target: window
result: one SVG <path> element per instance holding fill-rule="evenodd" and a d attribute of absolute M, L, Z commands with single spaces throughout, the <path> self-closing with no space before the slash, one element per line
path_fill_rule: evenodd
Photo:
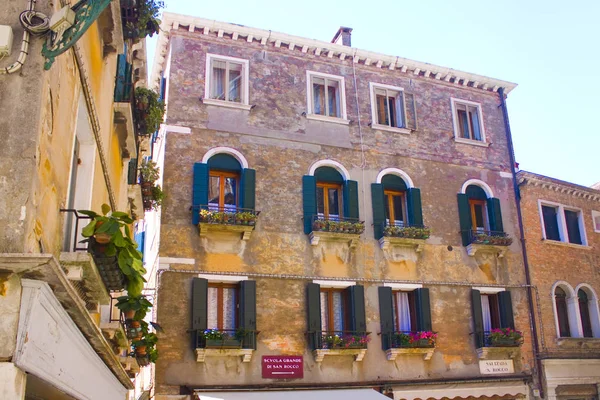
<path fill-rule="evenodd" d="M 394 330 L 400 332 L 410 332 L 417 329 L 416 317 L 415 300 L 414 291 L 406 292 L 408 291 L 395 291 L 392 293 L 393 297 L 393 306 L 394 326 Z"/>
<path fill-rule="evenodd" d="M 230 330 L 235 330 L 237 327 L 237 316 L 238 300 L 237 285 L 233 284 L 215 283 L 209 283 L 208 290 L 207 329 Z"/>
<path fill-rule="evenodd" d="M 343 289 L 329 288 L 321 288 L 320 296 L 321 300 L 321 331 L 332 333 L 345 331 L 345 324 L 348 319 L 346 313 L 346 301 Z"/>
<path fill-rule="evenodd" d="M 485 142 L 485 137 L 482 120 L 482 114 L 480 104 L 464 100 L 461 100 L 452 98 L 451 102 L 453 114 L 454 133 L 456 141 L 466 141 Z"/>
<path fill-rule="evenodd" d="M 485 294 L 481 293 L 481 301 L 484 331 L 489 331 L 500 328 L 500 312 L 498 302 L 498 298 L 497 294 Z"/>
<path fill-rule="evenodd" d="M 587 245 L 586 241 L 581 210 L 554 203 L 544 201 L 540 201 L 539 205 L 540 207 L 541 220 L 543 228 L 543 238 L 547 240 L 551 240 L 580 245 Z"/>
<path fill-rule="evenodd" d="M 560 287 L 556 287 L 554 295 L 555 299 L 556 313 L 558 322 L 559 332 L 559 337 L 571 337 L 569 322 L 569 316 L 567 304 L 567 296 L 565 291 Z"/>
<path fill-rule="evenodd" d="M 582 324 L 583 334 L 584 337 L 593 337 L 592 326 L 590 314 L 590 306 L 587 294 L 583 289 L 579 289 L 578 294 L 578 302 L 581 320 Z"/>
<path fill-rule="evenodd" d="M 484 200 L 473 199 L 469 199 L 469 203 L 471 214 L 472 230 L 477 231 L 485 231 L 488 225 L 487 220 L 487 213 L 485 209 L 486 203 Z"/>
<path fill-rule="evenodd" d="M 404 92 L 402 88 L 386 85 L 370 83 L 370 89 L 372 113 L 372 128 L 377 129 L 385 129 L 403 132 L 402 128 L 407 128 L 406 120 L 405 99 Z"/>
<path fill-rule="evenodd" d="M 249 76 L 249 64 L 248 60 L 239 59 L 211 54 L 207 54 L 206 77 L 205 97 L 204 102 L 208 104 L 226 105 L 236 107 L 249 104 L 248 88 Z"/>
<path fill-rule="evenodd" d="M 478 244 L 484 244 L 489 240 L 488 236 L 501 237 L 506 237 L 503 228 L 502 214 L 499 199 L 487 195 L 492 191 L 482 181 L 477 184 L 467 184 L 471 181 L 466 181 L 464 189 L 464 193 L 458 193 L 458 199 L 459 219 L 463 246 L 467 246 L 473 243 Z M 487 191 L 482 188 L 486 187 Z"/>
<path fill-rule="evenodd" d="M 222 209 L 234 209 L 238 202 L 239 174 L 223 171 L 216 171 L 210 170 L 209 175 L 209 208 Z"/>
<path fill-rule="evenodd" d="M 594 230 L 596 233 L 600 233 L 600 212 L 596 211 L 592 211 L 592 215 Z"/>
<path fill-rule="evenodd" d="M 308 107 L 307 117 L 321 117 L 319 119 L 341 119 L 346 120 L 345 87 L 344 78 L 340 76 L 316 73 L 317 72 L 307 71 L 307 109 Z"/>
<path fill-rule="evenodd" d="M 317 182 L 317 211 L 319 216 L 328 219 L 339 219 L 340 215 L 340 210 L 342 210 L 342 184 Z"/>
<path fill-rule="evenodd" d="M 555 319 L 558 337 L 563 337 L 565 338 L 574 337 L 600 338 L 600 315 L 596 293 L 587 284 L 582 284 L 574 290 L 567 282 L 560 282 L 555 285 L 553 290 L 555 314 Z"/>
<path fill-rule="evenodd" d="M 385 202 L 386 222 L 388 226 L 401 226 L 408 225 L 406 215 L 406 199 L 405 192 L 389 190 L 384 190 Z"/>
<path fill-rule="evenodd" d="M 512 302 L 510 291 L 498 288 L 484 288 L 474 288 L 471 290 L 472 302 L 473 322 L 476 345 L 478 348 L 490 346 L 492 343 L 489 335 L 492 329 L 505 328 L 515 329 Z"/>

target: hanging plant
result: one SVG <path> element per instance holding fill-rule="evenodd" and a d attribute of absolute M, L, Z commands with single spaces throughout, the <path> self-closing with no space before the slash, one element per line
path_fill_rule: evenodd
<path fill-rule="evenodd" d="M 151 134 L 156 131 L 163 120 L 165 110 L 163 102 L 159 100 L 159 95 L 152 90 L 140 87 L 135 89 L 136 110 L 135 108 L 136 122 L 138 129 L 138 134 L 143 136 Z"/>
<path fill-rule="evenodd" d="M 164 2 L 153 0 L 121 0 L 121 6 L 134 11 L 132 17 L 123 21 L 124 37 L 132 39 L 142 39 L 148 36 L 152 36 L 156 33 L 158 33 L 161 21 L 158 19 L 161 9 L 164 8 Z"/>

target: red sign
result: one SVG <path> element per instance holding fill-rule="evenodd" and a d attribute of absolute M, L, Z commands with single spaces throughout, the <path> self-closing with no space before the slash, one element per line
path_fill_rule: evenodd
<path fill-rule="evenodd" d="M 267 379 L 296 379 L 303 378 L 303 356 L 262 356 L 262 378 Z"/>

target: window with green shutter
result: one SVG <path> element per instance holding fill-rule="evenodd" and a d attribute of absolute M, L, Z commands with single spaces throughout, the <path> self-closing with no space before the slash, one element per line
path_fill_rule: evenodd
<path fill-rule="evenodd" d="M 474 185 L 468 185 L 464 193 L 457 194 L 460 230 L 463 246 L 467 246 L 472 243 L 485 244 L 490 242 L 489 236 L 505 237 L 500 203 L 499 199 L 490 197 L 488 198 L 486 193 L 480 186 Z"/>

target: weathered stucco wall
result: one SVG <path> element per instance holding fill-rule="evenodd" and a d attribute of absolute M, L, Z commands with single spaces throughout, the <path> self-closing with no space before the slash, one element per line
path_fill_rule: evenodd
<path fill-rule="evenodd" d="M 507 146 L 498 95 L 439 81 L 433 82 L 407 74 L 357 65 L 354 71 L 351 58 L 346 61 L 292 52 L 286 49 L 192 33 L 183 29 L 170 32 L 170 65 L 167 124 L 191 127 L 191 133 L 167 132 L 165 155 L 164 186 L 167 196 L 162 209 L 160 256 L 193 259 L 193 265 L 171 262 L 170 270 L 160 276 L 158 300 L 158 321 L 164 328 L 158 347 L 161 354 L 156 370 L 157 394 L 179 394 L 180 386 L 267 384 L 260 376 L 260 355 L 304 354 L 305 369 L 303 383 L 344 382 L 425 379 L 480 376 L 472 329 L 470 286 L 496 284 L 510 287 L 524 284 L 522 257 L 517 239 L 503 259 L 487 255 L 468 256 L 460 240 L 457 195 L 468 178 L 486 181 L 501 202 L 505 232 L 514 237 L 518 231 L 514 198 Z M 257 312 L 258 348 L 249 364 L 242 364 L 239 357 L 207 357 L 206 363 L 196 363 L 190 341 L 191 280 L 195 271 L 246 273 L 257 282 Z M 247 243 L 238 237 L 214 234 L 202 239 L 191 221 L 193 163 L 200 162 L 209 148 L 228 146 L 241 152 L 256 172 L 256 209 L 261 211 L 255 230 Z M 366 314 L 372 340 L 363 362 L 353 362 L 351 356 L 327 357 L 319 366 L 308 351 L 306 340 L 306 284 L 316 276 L 365 280 Z M 366 230 L 354 251 L 341 244 L 311 245 L 302 228 L 302 179 L 314 162 L 329 158 L 342 164 L 359 184 L 360 219 L 366 221 Z M 392 167 L 403 169 L 421 190 L 424 223 L 433 230 L 421 254 L 410 253 L 399 262 L 388 261 L 373 236 L 370 186 L 382 169 Z M 377 287 L 383 279 L 421 281 L 430 288 L 433 329 L 439 333 L 435 356 L 428 362 L 415 355 L 387 362 L 381 349 Z M 198 99 L 204 95 L 206 52 L 250 60 L 250 103 L 257 106 L 249 112 L 204 105 Z M 371 120 L 368 86 L 370 81 L 403 87 L 416 95 L 418 129 L 409 135 L 372 130 L 368 125 Z M 349 126 L 307 120 L 302 114 L 306 109 L 306 70 L 344 75 Z M 454 143 L 450 97 L 480 102 L 482 106 L 485 130 L 490 148 Z M 512 288 L 516 328 L 524 332 L 525 342 L 515 362 L 516 373 L 530 373 L 532 367 L 530 333 L 525 289 Z M 280 274 L 300 275 L 302 279 L 283 279 Z M 270 278 L 253 278 L 251 274 L 276 274 Z M 354 72 L 358 86 L 355 94 Z"/>

